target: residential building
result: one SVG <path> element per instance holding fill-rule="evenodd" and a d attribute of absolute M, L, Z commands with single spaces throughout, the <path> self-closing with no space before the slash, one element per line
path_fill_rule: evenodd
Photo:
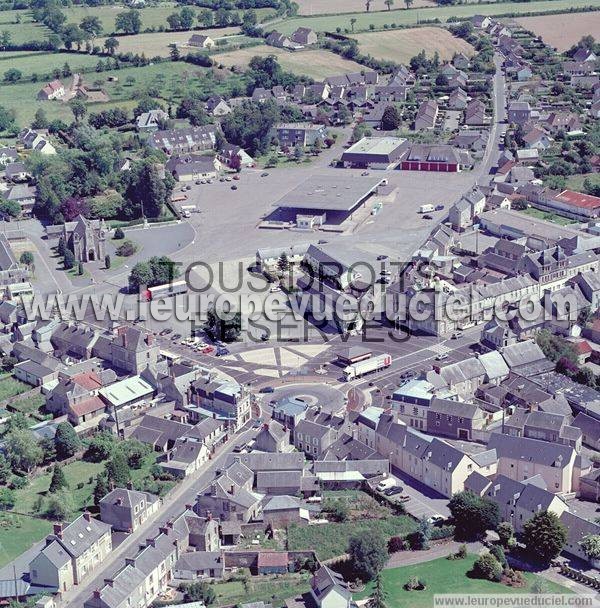
<path fill-rule="evenodd" d="M 576 491 L 578 484 L 578 478 L 575 466 L 576 454 L 575 450 L 569 446 L 535 439 L 492 433 L 487 448 L 496 450 L 498 457 L 498 473 L 517 481 L 521 481 L 536 475 L 542 476 L 549 491 L 555 493 Z"/>
<path fill-rule="evenodd" d="M 573 556 L 585 562 L 591 562 L 583 548 L 581 543 L 586 537 L 600 535 L 600 525 L 590 520 L 572 513 L 567 509 L 560 514 L 560 519 L 567 530 L 567 540 L 563 548 L 563 553 Z"/>
<path fill-rule="evenodd" d="M 277 123 L 274 128 L 274 134 L 278 141 L 281 148 L 286 147 L 293 147 L 297 146 L 305 147 L 314 145 L 315 141 L 319 140 L 323 141 L 327 134 L 327 128 L 323 125 L 308 123 Z"/>
<path fill-rule="evenodd" d="M 181 155 L 175 155 L 170 158 L 164 166 L 178 182 L 186 182 L 199 180 L 216 179 L 220 168 L 220 163 L 218 159 L 214 157 L 197 154 L 185 154 Z"/>
<path fill-rule="evenodd" d="M 63 83 L 59 80 L 54 80 L 49 82 L 38 92 L 37 97 L 38 100 L 47 100 L 62 99 L 65 95 L 65 87 Z"/>
<path fill-rule="evenodd" d="M 211 50 L 215 45 L 214 40 L 208 36 L 200 34 L 193 34 L 188 41 L 188 45 L 191 46 Z"/>
<path fill-rule="evenodd" d="M 114 333 L 101 334 L 93 345 L 92 354 L 108 362 L 111 366 L 131 374 L 139 374 L 147 368 L 156 366 L 159 353 L 159 346 L 154 342 L 153 335 L 131 326 L 119 326 Z"/>
<path fill-rule="evenodd" d="M 26 129 L 19 134 L 19 142 L 27 149 L 38 152 L 43 155 L 52 155 L 56 154 L 56 150 L 52 144 L 48 141 L 47 137 L 31 129 Z"/>
<path fill-rule="evenodd" d="M 513 101 L 509 104 L 508 109 L 508 118 L 509 122 L 521 126 L 530 121 L 532 112 L 531 108 L 528 102 Z"/>
<path fill-rule="evenodd" d="M 297 44 L 303 46 L 309 46 L 317 43 L 318 40 L 317 35 L 312 29 L 304 27 L 299 27 L 291 36 L 291 40 Z"/>
<path fill-rule="evenodd" d="M 355 604 L 348 586 L 341 575 L 326 566 L 321 566 L 315 573 L 310 581 L 312 598 L 318 608 L 355 608 Z"/>
<path fill-rule="evenodd" d="M 160 498 L 149 493 L 126 488 L 115 488 L 100 500 L 99 504 L 100 510 L 100 520 L 111 526 L 114 531 L 134 532 L 149 517 L 158 511 L 162 502 Z"/>
<path fill-rule="evenodd" d="M 226 423 L 230 429 L 241 428 L 250 418 L 251 413 L 250 402 L 250 395 L 243 386 L 234 381 L 210 380 L 210 378 L 201 378 L 190 385 L 188 395 L 190 406 L 194 406 L 198 413 L 205 417 L 214 418 Z"/>
<path fill-rule="evenodd" d="M 140 114 L 136 119 L 137 130 L 141 132 L 154 132 L 158 130 L 162 124 L 169 120 L 169 115 L 161 109 L 154 109 Z"/>
<path fill-rule="evenodd" d="M 112 550 L 111 526 L 91 517 L 90 513 L 86 512 L 65 527 L 61 524 L 54 524 L 53 533 L 46 538 L 46 545 L 31 561 L 29 567 L 31 582 L 38 585 L 50 587 L 63 592 L 72 589 L 74 585 L 79 584 L 92 574 Z"/>
<path fill-rule="evenodd" d="M 485 104 L 477 98 L 469 102 L 466 107 L 464 121 L 466 125 L 473 126 L 481 126 L 487 123 L 485 112 Z"/>
<path fill-rule="evenodd" d="M 438 115 L 438 106 L 436 102 L 432 100 L 428 100 L 423 102 L 422 102 L 418 109 L 415 119 L 414 128 L 415 131 L 434 129 Z"/>
<path fill-rule="evenodd" d="M 214 150 L 216 142 L 216 127 L 213 125 L 202 126 L 177 129 L 160 130 L 151 134 L 148 145 L 161 150 L 168 154 L 187 153 L 193 152 Z"/>

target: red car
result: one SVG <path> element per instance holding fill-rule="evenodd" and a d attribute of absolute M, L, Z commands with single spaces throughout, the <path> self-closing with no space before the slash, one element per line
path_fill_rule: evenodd
<path fill-rule="evenodd" d="M 207 346 L 204 348 L 199 351 L 203 354 L 208 354 L 212 352 L 213 352 L 214 348 L 211 346 Z"/>

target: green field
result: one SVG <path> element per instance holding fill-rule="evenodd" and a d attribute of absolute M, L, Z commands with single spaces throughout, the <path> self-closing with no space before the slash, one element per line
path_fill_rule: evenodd
<path fill-rule="evenodd" d="M 49 29 L 44 26 L 33 22 L 31 12 L 27 10 L 0 11 L 0 33 L 5 31 L 10 33 L 10 41 L 14 44 L 20 44 L 35 40 L 45 40 L 47 36 L 51 33 Z M 21 19 L 20 23 L 16 22 L 17 16 Z"/>
<path fill-rule="evenodd" d="M 33 74 L 38 74 L 38 81 L 42 81 L 52 79 L 52 70 L 61 68 L 67 62 L 74 73 L 80 69 L 94 67 L 99 61 L 100 57 L 84 54 L 64 53 L 25 54 L 15 57 L 13 53 L 4 53 L 0 52 L 0 80 L 9 68 L 15 68 L 21 71 L 23 78 L 27 78 Z M 44 82 L 39 82 L 38 89 L 42 86 Z"/>
<path fill-rule="evenodd" d="M 593 185 L 600 184 L 600 173 L 590 173 L 586 174 L 573 175 L 566 178 L 566 187 L 573 190 L 583 192 L 583 186 L 586 179 L 590 180 Z"/>
<path fill-rule="evenodd" d="M 335 31 L 336 27 L 351 28 L 350 18 L 356 19 L 354 31 L 366 31 L 372 23 L 377 28 L 382 28 L 384 24 L 413 25 L 423 21 L 437 19 L 444 22 L 450 17 L 463 17 L 467 18 L 476 14 L 491 15 L 510 13 L 545 12 L 549 11 L 562 10 L 566 11 L 570 8 L 593 6 L 600 8 L 600 0 L 534 0 L 530 2 L 484 4 L 471 4 L 425 8 L 404 9 L 371 13 L 361 13 L 330 16 L 301 17 L 288 20 L 277 25 L 277 30 L 285 34 L 289 34 L 299 27 L 307 27 L 319 31 Z"/>
<path fill-rule="evenodd" d="M 559 225 L 564 226 L 574 223 L 574 220 L 554 213 L 543 211 L 533 207 L 529 207 L 526 209 L 521 211 L 521 212 L 531 217 L 555 223 Z"/>
<path fill-rule="evenodd" d="M 348 541 L 351 536 L 363 531 L 378 533 L 387 538 L 394 536 L 403 536 L 415 530 L 417 525 L 413 519 L 407 516 L 397 516 L 384 519 L 366 519 L 344 523 L 332 523 L 310 526 L 303 526 L 289 525 L 288 530 L 288 550 L 314 550 L 320 560 L 326 560 L 346 553 L 348 546 Z"/>
<path fill-rule="evenodd" d="M 528 584 L 522 588 L 509 587 L 502 584 L 468 577 L 467 573 L 472 569 L 476 556 L 469 555 L 463 560 L 449 560 L 442 558 L 426 562 L 416 565 L 384 570 L 382 575 L 385 589 L 388 594 L 388 602 L 389 607 L 408 606 L 415 608 L 431 608 L 434 604 L 433 596 L 440 593 L 457 594 L 514 594 L 531 593 L 531 586 L 539 576 L 532 573 L 523 573 Z M 426 582 L 426 589 L 421 591 L 406 591 L 403 586 L 413 575 Z M 544 583 L 547 593 L 572 593 L 569 589 L 544 579 Z M 362 593 L 353 595 L 355 600 L 359 600 L 369 596 L 374 588 L 372 582 Z"/>
<path fill-rule="evenodd" d="M 187 91 L 210 95 L 214 92 L 226 93 L 233 83 L 241 81 L 239 76 L 233 76 L 229 71 L 221 71 L 227 78 L 218 81 L 210 76 L 209 69 L 182 62 L 168 62 L 139 67 L 132 67 L 98 73 L 94 72 L 84 75 L 84 82 L 93 83 L 97 80 L 103 81 L 102 87 L 106 90 L 112 101 L 108 103 L 88 104 L 88 112 L 97 112 L 117 106 L 130 111 L 138 104 L 134 99 L 150 87 L 159 91 L 159 97 L 167 102 L 179 100 Z M 42 83 L 24 83 L 0 87 L 0 105 L 15 111 L 17 122 L 20 127 L 29 126 L 38 108 L 43 108 L 49 120 L 58 119 L 72 121 L 72 114 L 68 105 L 58 101 L 38 101 L 36 97 Z M 119 82 L 107 82 L 108 77 L 117 77 Z M 127 84 L 128 77 L 135 78 L 133 84 Z M 70 79 L 66 79 L 64 84 L 70 84 Z"/>
<path fill-rule="evenodd" d="M 24 516 L 8 512 L 4 512 L 0 514 L 0 568 L 8 563 L 42 539 L 52 531 L 52 522 L 45 520 Z"/>
<path fill-rule="evenodd" d="M 30 390 L 30 386 L 11 376 L 5 375 L 0 380 L 0 402 Z"/>
<path fill-rule="evenodd" d="M 254 602 L 262 600 L 278 607 L 284 604 L 285 599 L 296 596 L 309 591 L 308 574 L 289 574 L 275 577 L 251 577 L 245 585 L 242 581 L 228 581 L 214 584 L 213 588 L 216 594 L 215 606 L 228 606 L 250 602 Z"/>

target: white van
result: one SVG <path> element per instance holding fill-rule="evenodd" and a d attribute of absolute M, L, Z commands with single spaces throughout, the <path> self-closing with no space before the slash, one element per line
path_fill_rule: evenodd
<path fill-rule="evenodd" d="M 379 492 L 383 492 L 383 491 L 396 485 L 396 480 L 393 478 L 387 478 L 383 480 L 376 486 L 376 490 Z"/>

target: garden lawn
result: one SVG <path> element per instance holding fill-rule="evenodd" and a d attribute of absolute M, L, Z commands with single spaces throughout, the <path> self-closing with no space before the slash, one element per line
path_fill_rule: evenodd
<path fill-rule="evenodd" d="M 0 402 L 1 402 L 31 389 L 31 387 L 25 383 L 11 376 L 3 376 L 0 380 Z"/>
<path fill-rule="evenodd" d="M 600 185 L 600 173 L 589 173 L 587 174 L 582 174 L 574 175 L 567 177 L 566 182 L 566 187 L 576 191 L 583 192 L 583 185 L 586 179 L 589 179 L 590 182 L 595 185 Z"/>
<path fill-rule="evenodd" d="M 254 602 L 262 600 L 277 607 L 283 605 L 285 599 L 296 596 L 309 591 L 308 574 L 289 574 L 273 577 L 248 577 L 248 581 L 245 585 L 242 581 L 230 581 L 214 584 L 213 588 L 216 594 L 215 606 L 227 606 L 250 602 Z"/>
<path fill-rule="evenodd" d="M 514 594 L 531 593 L 531 586 L 540 576 L 532 573 L 523 573 L 527 582 L 526 586 L 522 588 L 513 588 L 502 584 L 468 577 L 466 573 L 471 570 L 477 555 L 468 555 L 464 560 L 449 560 L 442 558 L 415 565 L 384 570 L 382 575 L 384 587 L 388 594 L 387 602 L 390 607 L 407 606 L 414 608 L 432 608 L 434 594 Z M 426 583 L 426 589 L 422 591 L 406 591 L 403 586 L 414 575 Z M 544 584 L 548 593 L 572 593 L 569 589 L 544 579 Z M 370 583 L 363 592 L 354 595 L 354 600 L 363 599 L 371 595 L 374 583 Z"/>
<path fill-rule="evenodd" d="M 52 531 L 52 522 L 48 520 L 44 520 L 16 514 L 8 512 L 0 513 L 0 567 L 4 566 L 29 548 L 34 544 L 41 540 Z"/>
<path fill-rule="evenodd" d="M 38 90 L 44 86 L 45 82 L 53 79 L 52 71 L 56 69 L 61 69 L 68 62 L 72 72 L 77 72 L 84 68 L 95 67 L 99 60 L 98 56 L 89 55 L 78 53 L 56 53 L 34 54 L 26 54 L 16 57 L 11 57 L 5 58 L 4 54 L 0 52 L 0 77 L 3 78 L 4 74 L 8 69 L 13 68 L 18 69 L 22 74 L 23 78 L 29 77 L 36 73 L 38 82 L 37 85 Z M 6 54 L 10 56 L 11 52 Z"/>
<path fill-rule="evenodd" d="M 413 519 L 407 516 L 396 516 L 377 520 L 378 519 L 339 523 L 331 523 L 303 527 L 291 524 L 288 528 L 288 550 L 314 550 L 320 560 L 326 560 L 347 553 L 349 537 L 361 532 L 366 531 L 380 534 L 387 539 L 393 536 L 404 536 L 416 530 L 417 524 Z"/>
<path fill-rule="evenodd" d="M 558 224 L 558 225 L 565 226 L 574 223 L 574 220 L 554 213 L 548 212 L 543 211 L 533 207 L 529 207 L 521 212 L 529 216 L 534 218 L 539 219 Z"/>
<path fill-rule="evenodd" d="M 95 483 L 95 476 L 104 469 L 104 463 L 94 463 L 78 460 L 61 467 L 69 484 L 68 492 L 73 500 L 75 511 L 80 512 L 87 506 L 92 504 L 92 496 Z M 51 469 L 46 473 L 32 478 L 26 487 L 16 491 L 16 502 L 15 509 L 20 512 L 34 513 L 34 504 L 37 497 L 46 493 L 49 487 L 52 473 Z M 83 488 L 77 488 L 78 484 L 83 484 Z M 91 477 L 93 483 L 88 483 Z"/>
<path fill-rule="evenodd" d="M 331 31 L 335 32 L 337 27 L 351 31 L 350 19 L 355 19 L 354 32 L 368 31 L 371 24 L 376 28 L 383 28 L 384 24 L 413 25 L 435 19 L 445 22 L 451 17 L 467 18 L 477 14 L 494 16 L 510 13 L 521 14 L 531 12 L 545 12 L 559 10 L 567 11 L 571 8 L 595 6 L 600 10 L 600 0 L 533 0 L 529 2 L 500 2 L 489 4 L 481 4 L 475 3 L 427 8 L 416 8 L 374 12 L 327 16 L 301 17 L 287 20 L 277 24 L 277 30 L 284 34 L 290 34 L 300 27 L 307 27 L 319 31 Z"/>

